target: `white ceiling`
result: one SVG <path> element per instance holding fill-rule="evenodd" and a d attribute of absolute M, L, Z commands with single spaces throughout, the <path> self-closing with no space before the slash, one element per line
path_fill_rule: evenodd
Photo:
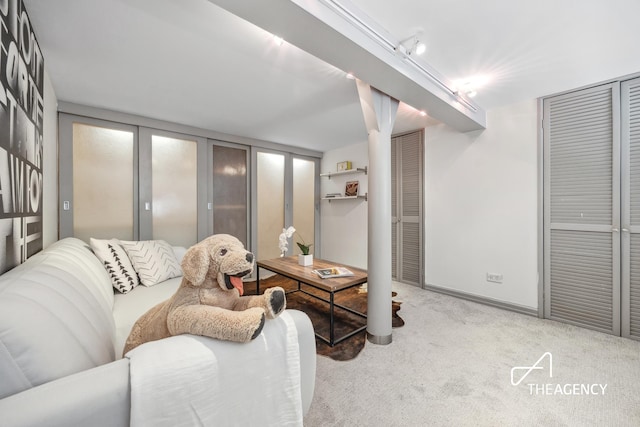
<path fill-rule="evenodd" d="M 287 43 L 277 48 L 270 34 L 205 0 L 24 0 L 45 59 L 45 66 L 59 100 L 135 114 L 232 134 L 323 151 L 367 140 L 355 82 L 346 78 L 343 72 Z M 481 75 L 485 81 L 474 100 L 482 108 L 489 109 L 574 88 L 640 71 L 640 26 L 636 24 L 640 11 L 639 0 L 581 0 L 538 0 L 534 1 L 490 0 L 350 0 L 356 6 L 400 40 L 421 29 L 428 48 L 423 59 L 443 75 L 454 81 Z M 398 132 L 423 127 L 433 122 L 402 103 L 394 131 Z"/>

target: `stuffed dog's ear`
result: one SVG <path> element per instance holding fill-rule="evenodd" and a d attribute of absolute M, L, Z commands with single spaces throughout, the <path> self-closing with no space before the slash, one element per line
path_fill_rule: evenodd
<path fill-rule="evenodd" d="M 208 271 L 210 262 L 207 250 L 204 245 L 194 245 L 185 254 L 181 264 L 184 277 L 194 286 L 201 286 L 205 278 Z"/>

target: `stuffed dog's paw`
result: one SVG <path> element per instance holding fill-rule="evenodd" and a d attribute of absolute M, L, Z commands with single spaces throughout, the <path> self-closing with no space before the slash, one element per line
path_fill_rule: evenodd
<path fill-rule="evenodd" d="M 253 334 L 250 339 L 252 340 L 256 338 L 261 332 L 264 326 L 266 317 L 264 311 L 261 316 L 261 320 L 259 325 L 258 327 Z"/>
<path fill-rule="evenodd" d="M 264 294 L 266 310 L 267 317 L 272 319 L 278 316 L 286 307 L 286 298 L 284 289 L 280 287 L 273 287 L 266 290 Z"/>
<path fill-rule="evenodd" d="M 243 332 L 243 336 L 240 342 L 247 342 L 256 338 L 261 332 L 264 326 L 265 322 L 265 313 L 263 309 L 259 307 L 253 307 L 242 312 L 245 318 L 244 324 L 246 327 Z"/>

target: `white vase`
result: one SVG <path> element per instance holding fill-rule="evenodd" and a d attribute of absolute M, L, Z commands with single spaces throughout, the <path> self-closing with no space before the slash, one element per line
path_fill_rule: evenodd
<path fill-rule="evenodd" d="M 298 256 L 298 261 L 299 265 L 305 266 L 309 266 L 313 265 L 313 254 L 306 255 L 300 254 Z"/>

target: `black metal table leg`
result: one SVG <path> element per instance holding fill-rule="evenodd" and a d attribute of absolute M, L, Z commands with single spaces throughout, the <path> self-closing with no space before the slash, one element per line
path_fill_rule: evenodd
<path fill-rule="evenodd" d="M 330 292 L 330 346 L 334 346 L 335 335 L 334 328 L 334 292 Z"/>
<path fill-rule="evenodd" d="M 260 279 L 260 267 L 257 267 L 257 272 L 256 270 L 257 275 L 256 282 L 256 295 L 260 295 L 259 289 Z"/>

